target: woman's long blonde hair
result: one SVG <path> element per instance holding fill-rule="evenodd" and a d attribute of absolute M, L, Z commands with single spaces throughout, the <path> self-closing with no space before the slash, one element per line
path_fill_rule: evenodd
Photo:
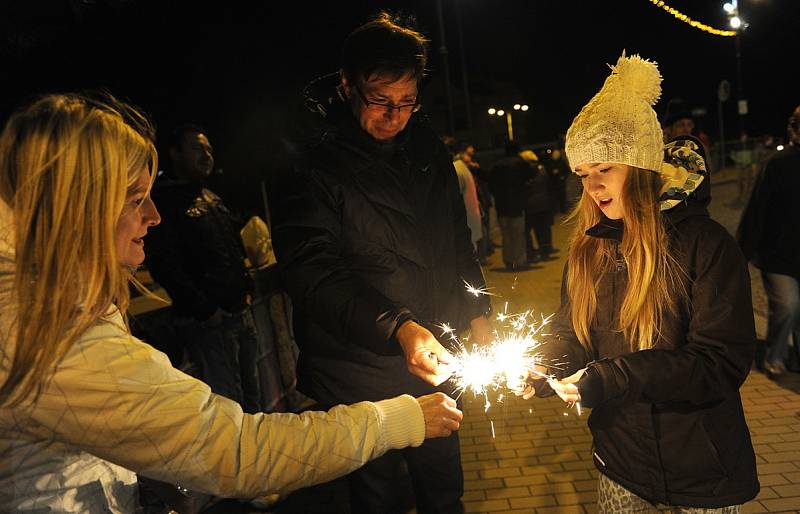
<path fill-rule="evenodd" d="M 671 254 L 670 244 L 659 206 L 659 198 L 662 181 L 658 173 L 631 167 L 623 187 L 623 205 L 624 235 L 617 256 L 616 241 L 586 235 L 586 231 L 601 221 L 601 212 L 586 190 L 569 218 L 576 220 L 568 257 L 567 291 L 571 304 L 571 320 L 577 336 L 583 346 L 590 350 L 590 327 L 597 311 L 597 290 L 604 274 L 612 270 L 617 264 L 618 257 L 623 257 L 627 270 L 628 285 L 619 312 L 619 326 L 611 328 L 622 332 L 631 345 L 631 350 L 652 348 L 660 334 L 665 313 L 675 312 L 687 296 L 679 264 Z"/>
<path fill-rule="evenodd" d="M 155 176 L 157 161 L 152 126 L 140 112 L 106 94 L 97 97 L 75 94 L 45 96 L 12 116 L 0 136 L 0 198 L 12 209 L 15 256 L 15 275 L 10 301 L 16 320 L 8 340 L 13 346 L 13 357 L 7 377 L 0 390 L 0 403 L 17 404 L 32 395 L 37 398 L 54 368 L 80 335 L 101 319 L 113 303 L 124 313 L 129 301 L 128 281 L 133 278 L 131 272 L 119 263 L 115 242 L 116 225 L 129 189 L 145 171 Z"/>

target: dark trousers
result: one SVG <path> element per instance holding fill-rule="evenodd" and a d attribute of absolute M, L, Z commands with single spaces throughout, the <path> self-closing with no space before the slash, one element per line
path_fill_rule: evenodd
<path fill-rule="evenodd" d="M 795 351 L 800 343 L 800 286 L 797 279 L 791 276 L 773 273 L 762 272 L 762 277 L 768 299 L 768 312 L 767 349 L 765 360 L 773 364 L 786 362 L 789 356 L 789 350 L 792 340 L 795 346 Z"/>
<path fill-rule="evenodd" d="M 191 360 L 197 367 L 197 376 L 211 387 L 213 392 L 226 397 L 239 403 L 245 412 L 255 413 L 260 411 L 260 391 L 256 360 L 258 342 L 252 311 L 248 308 L 240 312 L 223 315 L 221 323 L 214 323 L 209 321 L 199 322 L 191 318 L 177 317 L 175 324 L 185 342 Z"/>
<path fill-rule="evenodd" d="M 427 439 L 420 447 L 400 450 L 392 450 L 383 456 L 368 463 L 358 470 L 349 475 L 351 511 L 354 514 L 389 514 L 405 512 L 407 505 L 403 498 L 398 498 L 398 483 L 402 482 L 403 460 L 406 463 L 413 487 L 416 500 L 416 513 L 421 514 L 460 514 L 465 511 L 460 499 L 464 489 L 458 435 L 456 431 L 448 438 Z"/>
<path fill-rule="evenodd" d="M 525 212 L 525 234 L 526 252 L 529 259 L 537 256 L 537 249 L 534 247 L 531 232 L 532 230 L 535 234 L 538 245 L 538 253 L 540 257 L 547 258 L 552 252 L 552 230 L 553 216 L 549 211 L 529 212 Z"/>

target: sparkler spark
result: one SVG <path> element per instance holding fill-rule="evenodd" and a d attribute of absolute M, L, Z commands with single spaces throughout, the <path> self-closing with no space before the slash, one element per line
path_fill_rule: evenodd
<path fill-rule="evenodd" d="M 463 281 L 466 287 L 467 292 L 477 297 L 481 295 L 493 296 L 497 296 L 497 295 L 488 291 L 489 288 L 485 287 L 475 288 L 470 283 L 463 279 Z"/>
<path fill-rule="evenodd" d="M 495 331 L 493 341 L 485 346 L 472 345 L 470 350 L 458 337 L 454 328 L 445 323 L 439 325 L 443 336 L 447 336 L 456 343 L 458 350 L 453 354 L 451 362 L 442 365 L 443 371 L 450 374 L 458 398 L 467 391 L 471 391 L 474 396 L 484 396 L 484 411 L 487 415 L 490 407 L 489 392 L 504 387 L 516 393 L 521 393 L 527 386 L 527 378 L 532 375 L 540 376 L 552 384 L 555 383 L 555 377 L 535 370 L 536 365 L 541 364 L 543 357 L 537 350 L 541 343 L 539 338 L 542 328 L 548 324 L 553 315 L 543 316 L 538 320 L 534 319 L 531 310 L 520 313 L 508 313 L 508 302 L 504 302 L 503 312 L 497 313 L 497 320 L 504 325 L 501 332 Z M 464 280 L 467 292 L 476 296 L 485 295 L 496 296 L 484 287 L 476 288 Z M 493 437 L 495 436 L 493 420 L 490 419 Z M 576 405 L 580 416 L 580 404 Z M 502 392 L 497 401 L 502 401 Z"/>
<path fill-rule="evenodd" d="M 520 392 L 525 389 L 527 376 L 534 371 L 534 366 L 540 363 L 541 357 L 536 348 L 541 344 L 537 336 L 551 317 L 543 317 L 540 322 L 531 321 L 531 310 L 517 314 L 505 314 L 506 328 L 502 334 L 495 332 L 496 339 L 488 345 L 480 347 L 474 346 L 469 351 L 459 340 L 460 350 L 454 356 L 453 362 L 448 365 L 459 396 L 469 389 L 475 396 L 483 395 L 486 399 L 486 410 L 490 405 L 487 393 L 504 386 L 510 390 Z"/>

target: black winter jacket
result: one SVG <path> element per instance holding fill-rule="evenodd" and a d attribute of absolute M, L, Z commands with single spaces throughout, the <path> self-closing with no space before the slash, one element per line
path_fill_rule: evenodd
<path fill-rule="evenodd" d="M 295 310 L 294 323 L 300 354 L 298 368 L 299 388 L 324 403 L 373 400 L 405 392 L 420 393 L 424 382 L 409 374 L 394 332 L 404 321 L 413 319 L 439 336 L 438 323 L 447 323 L 456 329 L 467 329 L 469 321 L 489 311 L 489 302 L 485 296 L 478 298 L 466 292 L 464 280 L 479 288 L 485 283 L 472 243 L 455 171 L 446 148 L 421 115 L 414 115 L 393 144 L 380 144 L 367 134 L 343 105 L 329 107 L 320 135 L 302 149 L 289 173 L 274 187 L 276 199 L 272 201 L 273 245 Z"/>
<path fill-rule="evenodd" d="M 570 303 L 563 283 L 562 304 L 551 329 L 552 337 L 542 348 L 548 358 L 568 363 L 555 373 L 563 378 L 586 366 L 588 371 L 577 384 L 585 407 L 594 407 L 589 419 L 594 445 L 594 463 L 600 472 L 652 503 L 711 508 L 743 503 L 755 497 L 759 490 L 754 452 L 745 419 L 739 389 L 751 369 L 756 341 L 749 278 L 746 263 L 734 239 L 717 223 L 710 219 L 704 204 L 708 199 L 708 185 L 704 182 L 693 202 L 680 204 L 665 214 L 668 231 L 679 263 L 686 272 L 685 284 L 690 304 L 681 308 L 678 315 L 666 315 L 660 337 L 652 349 L 632 352 L 618 327 L 620 305 L 627 287 L 627 270 L 621 254 L 615 269 L 605 274 L 598 287 L 596 316 L 590 327 L 591 351 L 586 352 L 577 339 L 570 320 Z M 622 240 L 622 223 L 605 220 L 586 233 L 591 236 Z M 537 395 L 553 394 L 545 387 L 538 387 Z"/>
<path fill-rule="evenodd" d="M 800 188 L 800 148 L 795 144 L 790 144 L 784 151 L 776 154 L 767 162 L 756 183 L 749 202 L 742 217 L 737 233 L 737 238 L 745 256 L 764 272 L 788 275 L 800 280 L 800 210 L 795 206 L 797 192 Z"/>
<path fill-rule="evenodd" d="M 198 184 L 162 177 L 157 180 L 152 195 L 162 217 L 160 225 L 151 228 L 146 239 L 146 264 L 154 279 L 166 290 L 173 302 L 173 308 L 178 312 L 201 321 L 209 318 L 219 308 L 229 312 L 237 312 L 246 307 L 246 296 L 253 291 L 253 283 L 245 268 L 244 249 L 239 233 L 239 224 L 217 195 Z"/>
<path fill-rule="evenodd" d="M 528 162 L 518 155 L 512 155 L 500 159 L 492 168 L 489 175 L 489 187 L 494 198 L 495 208 L 498 216 L 509 217 L 518 217 L 523 215 L 525 210 L 528 191 L 526 185 L 529 181 L 535 178 L 535 170 Z"/>

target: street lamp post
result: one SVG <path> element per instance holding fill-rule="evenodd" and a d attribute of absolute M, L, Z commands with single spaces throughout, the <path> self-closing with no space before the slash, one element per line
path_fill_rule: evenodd
<path fill-rule="evenodd" d="M 491 116 L 495 116 L 501 117 L 505 116 L 506 122 L 508 141 L 510 142 L 514 142 L 513 119 L 511 110 L 506 111 L 506 110 L 493 107 L 490 107 L 487 112 Z M 518 103 L 513 105 L 513 110 L 525 112 L 529 110 L 529 106 L 526 104 L 520 104 Z"/>
<path fill-rule="evenodd" d="M 740 16 L 738 4 L 738 0 L 731 0 L 723 5 L 723 9 L 729 17 L 730 26 L 736 31 L 735 40 L 735 52 L 737 71 L 737 111 L 739 115 L 740 128 L 740 132 L 744 132 L 745 128 L 744 121 L 744 116 L 748 114 L 748 103 L 744 96 L 741 51 L 741 38 L 742 32 L 749 26 Z"/>

